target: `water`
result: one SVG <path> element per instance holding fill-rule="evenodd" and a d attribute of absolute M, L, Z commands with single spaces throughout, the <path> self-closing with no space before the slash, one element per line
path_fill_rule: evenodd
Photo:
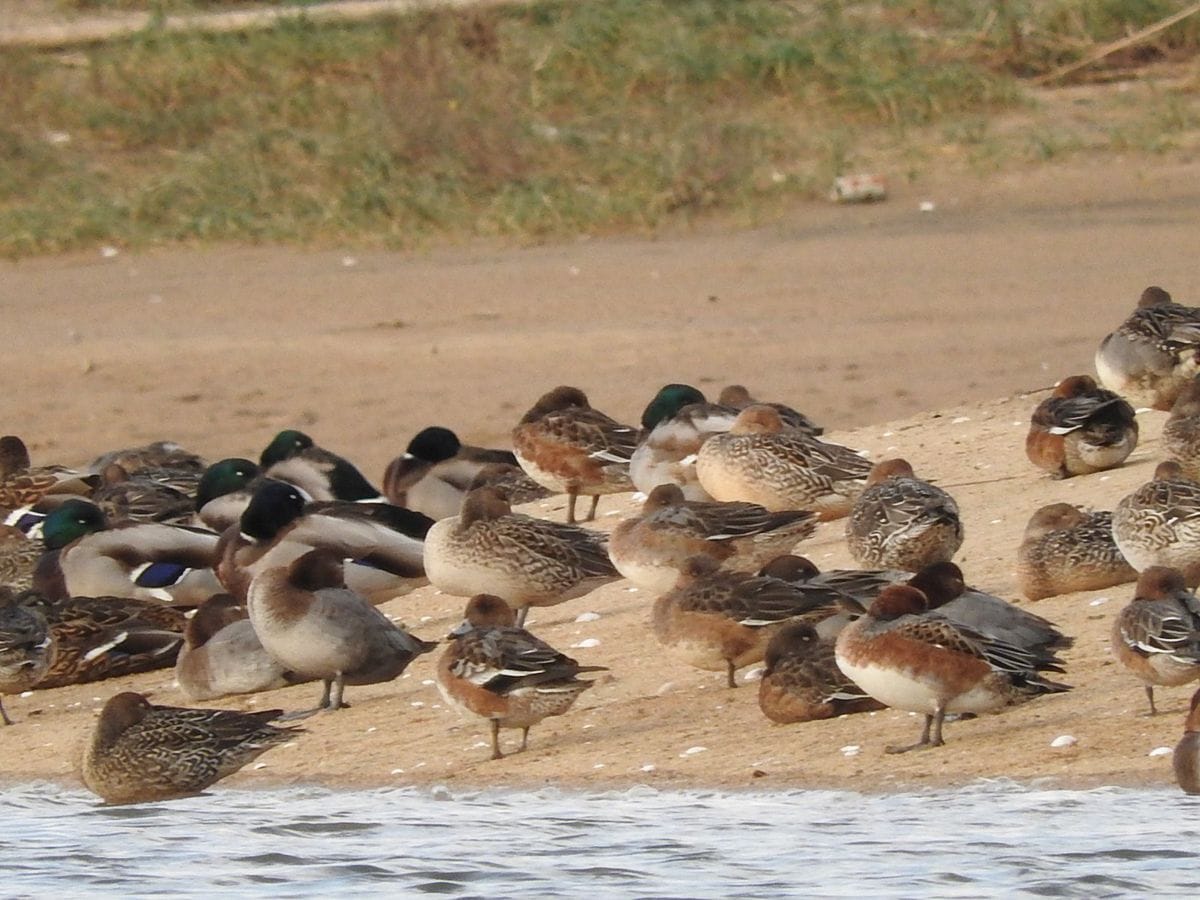
<path fill-rule="evenodd" d="M 37 784 L 10 788 L 0 796 L 0 881 L 5 896 L 91 895 L 199 897 L 214 895 L 307 897 L 434 894 L 458 897 L 519 898 L 556 896 L 621 897 L 915 897 L 1200 895 L 1200 802 L 1173 789 L 1058 791 L 989 783 L 952 791 L 875 795 L 828 791 L 756 792 L 657 791 L 646 787 L 598 794 L 558 791 L 453 793 L 443 788 L 339 792 L 315 788 L 262 791 L 216 790 L 204 797 L 135 807 L 101 807 L 86 793 Z"/>

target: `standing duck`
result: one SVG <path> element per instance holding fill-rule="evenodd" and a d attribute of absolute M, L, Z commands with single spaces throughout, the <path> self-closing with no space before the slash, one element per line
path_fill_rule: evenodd
<path fill-rule="evenodd" d="M 717 501 L 741 501 L 757 503 L 771 510 L 811 508 L 825 521 L 848 515 L 854 501 L 864 488 L 871 464 L 850 448 L 822 441 L 799 432 L 786 430 L 777 410 L 765 405 L 754 405 L 742 410 L 728 433 L 715 435 L 706 441 L 698 453 L 696 469 L 701 486 Z"/>
<path fill-rule="evenodd" d="M 249 713 L 229 710 L 193 709 L 153 705 L 141 694 L 126 691 L 108 699 L 83 754 L 82 775 L 85 786 L 109 804 L 150 802 L 194 795 L 242 768 L 272 747 L 289 741 L 303 730 L 293 727 L 283 728 L 268 724 L 282 716 L 282 710 L 275 709 Z"/>
<path fill-rule="evenodd" d="M 896 458 L 882 461 L 873 466 L 867 479 L 867 487 L 855 501 L 848 518 L 845 530 L 850 553 L 860 566 L 902 569 L 914 572 L 928 565 L 951 560 L 963 542 L 963 527 L 956 502 L 946 491 L 916 477 L 912 467 L 905 459 Z"/>
<path fill-rule="evenodd" d="M 812 535 L 816 528 L 816 516 L 807 509 L 773 512 L 755 504 L 687 501 L 678 485 L 664 484 L 655 488 L 646 499 L 640 512 L 622 520 L 613 531 L 609 540 L 609 554 L 618 571 L 636 585 L 656 593 L 668 591 L 675 585 L 687 559 L 697 555 L 706 556 L 728 569 L 743 571 L 755 571 L 772 559 L 790 550 L 801 540 Z"/>
<path fill-rule="evenodd" d="M 520 465 L 533 480 L 550 490 L 568 495 L 567 524 L 574 524 L 576 500 L 580 494 L 592 496 L 592 503 L 586 521 L 594 519 L 600 495 L 633 491 L 629 475 L 629 463 L 637 444 L 638 431 L 592 408 L 585 393 L 576 387 L 560 386 L 542 396 L 522 418 L 512 433 L 514 451 Z"/>
<path fill-rule="evenodd" d="M 1181 571 L 1188 584 L 1194 586 L 1200 583 L 1200 484 L 1185 477 L 1179 464 L 1173 461 L 1165 461 L 1156 467 L 1151 480 L 1120 500 L 1113 512 L 1113 534 L 1115 542 L 1122 555 L 1135 570 L 1142 571 L 1151 566 L 1166 566 Z"/>
<path fill-rule="evenodd" d="M 486 592 L 500 595 L 517 613 L 517 626 L 523 626 L 529 607 L 554 605 L 583 595 L 620 577 L 609 556 L 604 535 L 584 528 L 550 521 L 513 512 L 507 500 L 493 488 L 474 489 L 464 499 L 460 515 L 435 522 L 426 536 L 424 563 L 432 585 L 451 595 L 467 597 Z"/>
<path fill-rule="evenodd" d="M 1151 716 L 1157 713 L 1154 698 L 1154 685 L 1176 686 L 1200 679 L 1200 602 L 1188 589 L 1180 572 L 1166 567 L 1152 565 L 1140 574 L 1133 599 L 1114 619 L 1111 635 L 1112 651 L 1117 660 L 1144 683 Z"/>
<path fill-rule="evenodd" d="M 342 701 L 344 686 L 382 683 L 396 679 L 415 658 L 434 649 L 436 645 L 421 640 L 390 620 L 345 584 L 341 555 L 327 549 L 314 549 L 285 564 L 269 567 L 255 575 L 248 592 L 249 618 L 266 651 L 288 670 L 306 678 L 324 680 L 323 694 L 317 708 L 332 711 L 348 705 Z"/>
<path fill-rule="evenodd" d="M 1089 474 L 1121 465 L 1137 446 L 1139 431 L 1134 409 L 1126 400 L 1112 391 L 1100 388 L 1089 375 L 1077 375 L 1063 379 L 1055 388 L 1051 396 L 1041 402 L 1033 412 L 1026 440 L 1026 454 L 1033 464 L 1059 478 Z"/>
<path fill-rule="evenodd" d="M 904 584 L 885 587 L 870 605 L 867 615 L 848 624 L 838 637 L 835 650 L 838 667 L 870 696 L 893 708 L 925 714 L 922 736 L 914 745 L 887 747 L 889 754 L 943 745 L 942 726 L 946 713 L 981 713 L 995 711 L 1047 693 L 1066 692 L 1070 687 L 1042 678 L 1040 671 L 1062 672 L 1060 660 L 1052 654 L 1012 644 L 956 624 L 937 612 L 928 612 L 926 596 L 918 589 Z"/>
<path fill-rule="evenodd" d="M 1117 330 L 1104 338 L 1096 353 L 1095 364 L 1101 383 L 1120 394 L 1136 406 L 1169 411 L 1182 388 L 1200 372 L 1200 310 L 1176 304 L 1169 293 L 1160 287 L 1152 285 L 1144 290 L 1134 311 Z"/>
<path fill-rule="evenodd" d="M 583 673 L 606 670 L 600 666 L 583 666 L 515 624 L 515 617 L 511 608 L 499 597 L 480 593 L 468 602 L 463 623 L 452 631 L 438 665 L 437 685 L 447 703 L 461 711 L 485 718 L 491 723 L 492 760 L 503 758 L 498 735 L 501 728 L 522 728 L 520 751 L 526 751 L 529 729 L 547 717 L 564 714 L 594 682 L 576 677 Z"/>
<path fill-rule="evenodd" d="M 1068 503 L 1054 503 L 1039 508 L 1030 518 L 1017 553 L 1017 582 L 1022 593 L 1031 601 L 1078 591 L 1095 590 L 1137 580 L 1137 572 L 1126 560 L 1117 547 L 1113 534 L 1113 513 L 1106 511 L 1087 512 Z"/>

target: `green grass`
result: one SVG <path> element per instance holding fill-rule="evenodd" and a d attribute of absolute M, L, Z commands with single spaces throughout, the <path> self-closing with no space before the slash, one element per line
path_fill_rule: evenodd
<path fill-rule="evenodd" d="M 833 175 L 867 165 L 898 164 L 914 179 L 930 164 L 929 139 L 963 142 L 979 166 L 996 166 L 1006 155 L 987 124 L 995 115 L 1027 104 L 1011 73 L 1058 63 L 1026 41 L 1014 48 L 1003 17 L 986 17 L 993 4 L 973 2 L 786 3 L 775 0 L 545 0 L 531 4 L 466 13 L 425 14 L 339 27 L 292 21 L 267 31 L 235 35 L 138 36 L 66 58 L 24 51 L 0 53 L 0 253 L 23 255 L 109 242 L 136 245 L 202 240 L 355 241 L 396 247 L 490 235 L 519 240 L 623 230 L 647 230 L 714 211 L 754 222 L 796 197 L 823 195 Z M 1085 33 L 1123 28 L 1111 2 L 999 4 L 1013 20 L 1077 24 L 1065 9 L 1098 8 Z M 1074 149 L 1070 136 L 1036 128 L 1011 143 L 1020 158 L 1047 159 Z M 128 0 L 61 0 L 72 9 L 155 8 L 173 11 L 226 7 L 221 0 L 139 3 Z M 1155 121 L 1196 127 L 1184 103 Z M 1141 18 L 1153 18 L 1164 4 L 1143 0 Z M 1113 143 L 1128 144 L 1128 134 L 1113 128 Z"/>

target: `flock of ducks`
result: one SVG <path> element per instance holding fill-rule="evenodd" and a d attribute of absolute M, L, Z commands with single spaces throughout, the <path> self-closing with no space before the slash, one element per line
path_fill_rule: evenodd
<path fill-rule="evenodd" d="M 530 610 L 564 602 L 622 578 L 654 596 L 649 623 L 663 648 L 694 667 L 724 673 L 731 688 L 738 668 L 764 662 L 758 697 L 763 714 L 775 722 L 807 721 L 890 707 L 924 716 L 920 738 L 889 753 L 940 746 L 947 717 L 991 713 L 1071 687 L 1053 679 L 1072 640 L 1047 620 L 969 585 L 953 559 L 964 539 L 958 505 L 948 492 L 918 477 L 907 459 L 868 461 L 857 451 L 821 439 L 822 430 L 803 414 L 732 385 L 713 403 L 688 384 L 659 389 L 635 427 L 592 408 L 583 390 L 561 385 L 538 399 L 512 430 L 512 451 L 465 446 L 445 427 L 426 428 L 388 468 L 378 489 L 349 461 L 294 430 L 281 431 L 254 461 L 233 457 L 210 464 L 170 442 L 106 452 L 83 469 L 33 465 L 20 437 L 0 437 L 0 696 L 171 666 L 185 695 L 204 701 L 320 680 L 321 691 L 311 710 L 254 712 L 157 706 L 133 691 L 111 697 L 86 743 L 81 775 L 88 788 L 112 804 L 196 794 L 304 729 L 294 721 L 343 708 L 347 686 L 391 681 L 420 656 L 439 650 L 375 608 L 425 583 L 466 600 L 463 620 L 441 643 L 435 683 L 450 706 L 490 722 L 493 758 L 501 757 L 500 729 L 521 729 L 523 751 L 533 724 L 567 712 L 604 666 L 580 664 L 525 629 Z M 1025 447 L 1030 463 L 1061 479 L 1120 466 L 1138 444 L 1135 404 L 1172 411 L 1154 478 L 1105 513 L 1056 502 L 1033 513 L 1017 556 L 1018 584 L 1028 599 L 1137 581 L 1132 602 L 1114 619 L 1111 642 L 1115 658 L 1144 684 L 1152 715 L 1155 687 L 1200 681 L 1200 498 L 1200 335 L 1200 310 L 1175 305 L 1164 290 L 1149 287 L 1130 318 L 1100 345 L 1095 364 L 1102 386 L 1086 374 L 1064 378 L 1032 414 Z M 793 551 L 821 522 L 844 518 L 847 547 L 861 569 L 822 571 Z M 1200 691 L 1196 692 L 1174 761 L 1183 789 L 1200 793 Z M 588 526 L 603 495 L 633 491 L 645 495 L 641 508 L 606 533 Z M 552 494 L 568 495 L 566 522 L 554 522 L 512 508 Z M 590 498 L 588 512 L 577 522 L 578 498 Z"/>

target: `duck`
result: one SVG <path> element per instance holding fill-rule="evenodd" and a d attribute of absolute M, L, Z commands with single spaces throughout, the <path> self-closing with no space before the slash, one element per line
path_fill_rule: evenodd
<path fill-rule="evenodd" d="M 1167 291 L 1157 285 L 1148 287 L 1142 292 L 1135 310 L 1118 328 L 1103 339 L 1095 355 L 1095 367 L 1101 383 L 1107 388 L 1120 394 L 1135 406 L 1168 411 L 1185 385 L 1200 373 L 1200 310 L 1175 303 Z"/>
<path fill-rule="evenodd" d="M 118 466 L 130 475 L 153 473 L 160 475 L 169 472 L 183 476 L 186 472 L 197 478 L 207 464 L 200 455 L 171 440 L 159 440 L 147 444 L 110 450 L 96 457 L 87 468 L 94 473 L 102 473 L 110 466 Z"/>
<path fill-rule="evenodd" d="M 875 464 L 868 475 L 865 490 L 855 499 L 846 523 L 845 532 L 851 555 L 860 566 L 899 569 L 915 572 L 932 563 L 951 560 L 963 543 L 964 531 L 957 504 L 949 493 L 917 477 L 910 463 L 902 458 L 891 458 Z"/>
<path fill-rule="evenodd" d="M 13 435 L 0 436 L 0 509 L 12 510 L 36 503 L 44 496 L 49 494 L 90 495 L 99 482 L 99 477 L 95 474 L 58 466 L 33 467 L 27 446 L 19 436 Z"/>
<path fill-rule="evenodd" d="M 817 515 L 808 510 L 772 511 L 753 503 L 687 501 L 679 485 L 663 484 L 654 488 L 644 502 L 639 512 L 620 521 L 609 537 L 609 555 L 618 572 L 638 587 L 660 594 L 674 587 L 687 559 L 697 555 L 708 556 L 729 570 L 755 571 L 815 532 Z"/>
<path fill-rule="evenodd" d="M 200 524 L 220 534 L 239 521 L 255 492 L 265 480 L 258 465 L 249 459 L 238 457 L 229 457 L 217 461 L 204 470 L 197 486 L 194 502 L 194 517 Z"/>
<path fill-rule="evenodd" d="M 265 650 L 248 617 L 248 610 L 229 594 L 217 594 L 204 601 L 188 620 L 175 666 L 176 680 L 185 695 L 196 701 L 214 700 L 228 695 L 254 693 L 276 689 L 303 682 L 303 678 L 289 671 Z"/>
<path fill-rule="evenodd" d="M 404 454 L 393 460 L 386 468 L 383 481 L 384 494 L 390 503 L 418 511 L 436 520 L 458 515 L 465 494 L 478 474 L 488 466 L 505 466 L 524 475 L 512 451 L 464 445 L 452 430 L 439 426 L 428 426 L 411 439 Z"/>
<path fill-rule="evenodd" d="M 696 471 L 701 485 L 715 500 L 754 502 L 772 510 L 813 508 L 824 521 L 843 517 L 849 513 L 854 501 L 865 487 L 871 464 L 852 449 L 786 430 L 777 411 L 767 405 L 752 405 L 741 411 L 728 433 L 711 436 L 697 454 Z"/>
<path fill-rule="evenodd" d="M 380 502 L 384 497 L 349 460 L 318 445 L 310 435 L 295 429 L 286 429 L 279 432 L 260 454 L 259 465 L 266 477 L 291 483 L 304 490 L 309 499 L 322 501 L 337 500 L 357 502 Z"/>
<path fill-rule="evenodd" d="M 801 620 L 817 626 L 840 612 L 839 595 L 830 589 L 806 584 L 793 584 L 772 576 L 722 570 L 710 556 L 696 556 L 687 558 L 674 588 L 655 599 L 651 614 L 652 627 L 659 644 L 695 668 L 725 672 L 727 687 L 737 688 L 736 669 L 762 661 L 771 637 L 789 622 Z"/>
<path fill-rule="evenodd" d="M 466 493 L 481 487 L 489 487 L 500 493 L 514 506 L 540 501 L 553 496 L 553 492 L 536 483 L 519 467 L 513 467 L 506 464 L 490 464 L 482 466 L 467 487 Z"/>
<path fill-rule="evenodd" d="M 1200 479 L 1200 375 L 1184 385 L 1171 408 L 1170 415 L 1162 427 L 1161 438 L 1162 451 L 1167 458 L 1179 464 L 1185 477 L 1194 480 Z"/>
<path fill-rule="evenodd" d="M 1140 572 L 1151 566 L 1165 566 L 1180 570 L 1191 587 L 1200 584 L 1200 483 L 1187 479 L 1178 463 L 1168 460 L 1157 465 L 1151 481 L 1141 486 L 1120 500 L 1113 512 L 1113 537 L 1119 551 L 1132 567 Z"/>
<path fill-rule="evenodd" d="M 50 512 L 42 522 L 42 536 L 47 551 L 38 562 L 34 575 L 34 586 L 52 600 L 73 596 L 110 596 L 154 600 L 171 605 L 192 607 L 222 589 L 212 568 L 216 558 L 218 536 L 208 531 L 167 524 L 127 522 L 110 525 L 100 508 L 85 499 L 69 499 Z"/>
<path fill-rule="evenodd" d="M 889 754 L 944 745 L 942 726 L 947 713 L 987 713 L 1030 700 L 1041 695 L 1069 691 L 1071 686 L 1050 681 L 1038 673 L 1064 671 L 1056 655 L 1012 644 L 956 624 L 937 611 L 927 611 L 927 597 L 918 589 L 908 585 L 891 585 L 882 589 L 864 616 L 847 625 L 838 636 L 834 651 L 839 669 L 870 696 L 892 708 L 924 714 L 922 737 L 915 744 L 885 748 Z"/>
<path fill-rule="evenodd" d="M 1075 375 L 1060 380 L 1051 395 L 1035 407 L 1026 439 L 1026 455 L 1033 464 L 1059 478 L 1090 474 L 1120 466 L 1137 447 L 1139 431 L 1134 408 L 1117 393 L 1099 387 L 1094 379 L 1086 375 Z"/>
<path fill-rule="evenodd" d="M 596 682 L 577 677 L 583 673 L 607 671 L 604 666 L 582 665 L 516 624 L 515 613 L 501 597 L 481 593 L 469 599 L 462 623 L 451 632 L 437 666 L 437 686 L 446 703 L 461 712 L 488 719 L 491 728 L 492 760 L 502 759 L 499 734 L 501 728 L 522 728 L 521 753 L 527 749 L 529 729 L 546 718 L 567 713 L 581 694 Z"/>
<path fill-rule="evenodd" d="M 81 776 L 86 788 L 110 805 L 151 802 L 195 795 L 250 763 L 271 748 L 291 741 L 304 730 L 295 726 L 281 727 L 270 724 L 280 719 L 284 711 L 275 709 L 253 712 L 161 706 L 150 703 L 143 694 L 125 691 L 112 696 L 105 704 L 84 751 Z"/>
<path fill-rule="evenodd" d="M 394 623 L 346 584 L 341 554 L 322 548 L 310 550 L 284 565 L 273 565 L 257 573 L 249 585 L 248 606 L 250 620 L 265 650 L 288 670 L 300 676 L 323 681 L 323 693 L 316 709 L 332 711 L 349 706 L 343 700 L 344 686 L 384 683 L 399 677 L 415 658 L 434 649 L 437 644 L 424 641 Z"/>
<path fill-rule="evenodd" d="M 194 506 L 193 494 L 199 479 L 187 479 L 192 493 L 180 487 L 180 482 L 170 482 L 143 471 L 133 475 L 116 463 L 106 467 L 101 474 L 102 482 L 91 495 L 90 501 L 100 508 L 109 522 L 157 522 L 182 525 L 190 524 L 193 518 Z"/>
<path fill-rule="evenodd" d="M 1031 515 L 1017 551 L 1017 584 L 1022 594 L 1031 601 L 1072 592 L 1095 590 L 1135 581 L 1138 573 L 1126 560 L 1117 546 L 1113 534 L 1113 514 L 1109 511 L 1086 511 L 1072 504 L 1059 502 L 1042 506 Z"/>
<path fill-rule="evenodd" d="M 255 492 L 236 525 L 229 527 L 219 538 L 216 571 L 224 590 L 244 603 L 251 579 L 267 567 L 284 565 L 315 547 L 334 550 L 351 563 L 345 572 L 350 588 L 378 604 L 405 594 L 426 583 L 424 564 L 424 538 L 433 522 L 419 513 L 384 503 L 357 503 L 346 501 L 307 502 L 302 490 L 288 483 L 266 478 Z"/>
<path fill-rule="evenodd" d="M 425 569 L 431 585 L 449 594 L 468 598 L 485 591 L 501 596 L 517 613 L 517 625 L 523 627 L 529 608 L 554 605 L 583 595 L 621 577 L 609 556 L 604 535 L 575 525 L 563 524 L 513 512 L 507 499 L 492 487 L 474 489 L 465 496 L 459 515 L 438 521 L 430 528 L 425 540 Z"/>
<path fill-rule="evenodd" d="M 641 417 L 642 435 L 630 459 L 630 478 L 636 490 L 647 494 L 660 483 L 673 483 L 680 486 L 686 499 L 710 502 L 714 499 L 700 485 L 695 469 L 696 455 L 704 442 L 712 435 L 728 431 L 737 416 L 737 411 L 731 407 L 708 403 L 702 391 L 688 384 L 670 383 L 660 388 L 645 409 Z"/>
<path fill-rule="evenodd" d="M 629 476 L 629 464 L 640 434 L 637 429 L 620 423 L 592 407 L 584 391 L 570 386 L 559 386 L 543 395 L 523 416 L 512 432 L 513 449 L 519 464 L 535 482 L 552 491 L 568 494 L 567 523 L 574 524 L 577 497 L 582 494 L 592 497 L 591 507 L 585 521 L 594 520 L 600 495 L 633 491 L 633 486 Z"/>
<path fill-rule="evenodd" d="M 790 724 L 838 717 L 844 715 L 883 709 L 884 705 L 864 692 L 837 667 L 834 650 L 835 640 L 822 637 L 810 622 L 794 621 L 786 624 L 772 636 L 764 654 L 764 667 L 758 690 L 759 708 L 767 718 L 779 724 Z"/>
<path fill-rule="evenodd" d="M 44 551 L 41 541 L 30 538 L 15 525 L 0 525 L 0 584 L 18 590 L 32 588 L 34 570 Z"/>
<path fill-rule="evenodd" d="M 1132 601 L 1117 614 L 1111 630 L 1111 649 L 1117 661 L 1144 683 L 1151 716 L 1157 713 L 1154 697 L 1154 685 L 1176 686 L 1200 679 L 1200 601 L 1188 589 L 1182 574 L 1177 570 L 1162 566 L 1150 566 L 1140 573 Z"/>
<path fill-rule="evenodd" d="M 34 687 L 48 670 L 54 645 L 45 619 L 38 610 L 21 604 L 16 593 L 9 587 L 0 585 L 0 718 L 5 726 L 14 724 L 1 702 L 3 695 L 19 694 Z"/>
<path fill-rule="evenodd" d="M 740 412 L 753 405 L 767 405 L 776 410 L 786 429 L 798 431 L 813 437 L 823 435 L 824 429 L 812 421 L 809 417 L 785 404 L 774 402 L 764 403 L 756 399 L 744 385 L 732 384 L 723 388 L 719 393 L 717 403 L 721 406 Z"/>
<path fill-rule="evenodd" d="M 1177 783 L 1184 792 L 1190 794 L 1200 794 L 1200 688 L 1192 696 L 1184 727 L 1184 734 L 1174 748 L 1173 757 L 1173 768 Z"/>
<path fill-rule="evenodd" d="M 151 601 L 122 597 L 71 597 L 53 601 L 34 590 L 19 593 L 16 602 L 35 611 L 47 622 L 53 650 L 48 668 L 36 684 L 37 690 L 91 682 L 173 666 L 182 642 L 187 620 L 183 611 Z"/>

